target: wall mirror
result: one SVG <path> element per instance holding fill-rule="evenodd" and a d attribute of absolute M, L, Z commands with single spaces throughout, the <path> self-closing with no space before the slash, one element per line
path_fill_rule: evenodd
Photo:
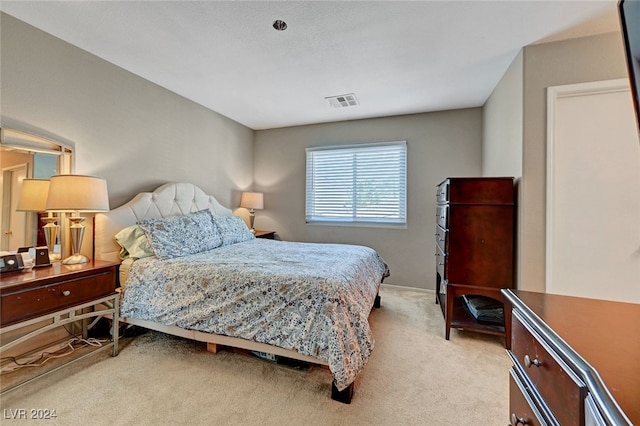
<path fill-rule="evenodd" d="M 2 127 L 0 131 L 0 199 L 1 222 L 0 251 L 15 251 L 20 247 L 46 245 L 39 218 L 47 213 L 27 212 L 17 211 L 17 206 L 21 191 L 23 179 L 49 179 L 52 175 L 73 173 L 73 155 L 72 148 L 67 144 L 24 131 Z M 62 245 L 60 239 L 64 232 L 58 232 L 58 248 Z"/>

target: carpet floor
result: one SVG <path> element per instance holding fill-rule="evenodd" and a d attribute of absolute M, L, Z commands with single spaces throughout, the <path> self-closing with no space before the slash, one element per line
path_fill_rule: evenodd
<path fill-rule="evenodd" d="M 510 362 L 505 352 L 502 338 L 453 330 L 449 341 L 444 340 L 444 320 L 432 293 L 382 286 L 382 307 L 371 312 L 370 321 L 376 341 L 374 352 L 367 365 L 356 381 L 353 401 L 349 406 L 330 400 L 331 375 L 328 369 L 315 366 L 300 369 L 279 365 L 233 351 L 207 352 L 204 344 L 149 331 L 139 336 L 121 339 L 120 355 L 97 354 L 8 393 L 1 398 L 2 424 L 93 425 L 445 425 L 498 425 L 508 423 L 508 373 Z M 27 415 L 38 410 L 55 410 L 56 417 L 50 420 L 14 419 L 16 410 L 26 410 Z"/>

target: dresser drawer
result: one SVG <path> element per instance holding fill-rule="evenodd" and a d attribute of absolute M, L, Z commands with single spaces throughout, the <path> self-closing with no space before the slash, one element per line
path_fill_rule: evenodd
<path fill-rule="evenodd" d="M 447 202 L 449 198 L 448 193 L 449 195 L 449 188 L 450 184 L 449 180 L 446 180 L 437 186 L 436 197 L 438 203 L 443 203 Z"/>
<path fill-rule="evenodd" d="M 584 411 L 584 399 L 586 395 L 586 387 L 570 370 L 568 366 L 553 352 L 531 328 L 527 327 L 525 321 L 515 309 L 512 318 L 512 343 L 511 350 L 515 358 L 533 385 L 556 417 L 561 425 L 580 425 L 580 420 Z"/>
<path fill-rule="evenodd" d="M 450 178 L 442 183 L 447 185 L 447 191 L 446 200 L 450 203 L 477 204 L 514 204 L 515 199 L 514 192 L 514 182 L 513 178 Z"/>
<path fill-rule="evenodd" d="M 436 209 L 436 219 L 437 225 L 444 229 L 448 229 L 448 205 L 439 205 Z"/>
<path fill-rule="evenodd" d="M 510 371 L 509 396 L 509 421 L 511 426 L 519 426 L 523 425 L 532 426 L 539 426 L 548 424 L 543 419 L 542 415 L 531 398 L 528 394 L 527 387 L 512 368 Z"/>
<path fill-rule="evenodd" d="M 9 291 L 3 292 L 0 300 L 1 308 L 1 318 L 3 326 L 33 318 L 108 295 L 115 292 L 116 282 L 116 272 L 117 268 L 113 267 L 90 275 L 76 276 L 71 275 L 65 280 L 31 288 L 21 288 L 15 291 Z"/>
<path fill-rule="evenodd" d="M 446 269 L 447 257 L 442 250 L 437 244 L 436 247 L 436 271 L 443 281 L 447 279 L 446 273 Z"/>
<path fill-rule="evenodd" d="M 439 246 L 442 251 L 442 252 L 446 253 L 447 251 L 447 245 L 448 231 L 438 226 L 436 228 L 435 237 L 437 245 Z"/>

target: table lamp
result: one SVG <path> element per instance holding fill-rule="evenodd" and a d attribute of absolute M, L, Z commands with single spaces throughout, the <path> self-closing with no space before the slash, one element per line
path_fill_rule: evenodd
<path fill-rule="evenodd" d="M 249 209 L 250 215 L 250 227 L 251 231 L 255 233 L 254 223 L 255 217 L 254 209 L 263 209 L 263 193 L 253 192 L 243 192 L 241 198 L 240 207 Z"/>
<path fill-rule="evenodd" d="M 85 218 L 80 216 L 80 213 L 99 212 L 109 210 L 107 186 L 106 180 L 98 177 L 79 175 L 56 175 L 51 178 L 46 207 L 46 211 L 63 212 L 73 212 L 72 216 L 68 218 L 71 223 L 70 229 L 72 250 L 73 255 L 63 260 L 63 264 L 73 264 L 86 263 L 90 260 L 80 252 L 85 229 L 82 223 Z"/>
<path fill-rule="evenodd" d="M 48 179 L 23 179 L 22 183 L 21 190 L 16 209 L 18 211 L 42 213 L 46 211 L 46 204 L 50 183 Z M 45 224 L 43 230 L 48 250 L 50 260 L 55 260 L 59 258 L 54 252 L 55 244 L 58 231 L 58 227 L 56 224 L 56 219 L 51 212 L 48 212 L 48 216 L 41 219 Z"/>

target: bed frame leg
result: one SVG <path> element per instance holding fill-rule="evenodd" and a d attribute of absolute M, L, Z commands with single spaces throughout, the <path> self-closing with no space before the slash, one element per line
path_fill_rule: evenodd
<path fill-rule="evenodd" d="M 217 353 L 219 349 L 220 349 L 216 343 L 211 342 L 207 342 L 207 351 L 215 354 L 216 353 Z"/>
<path fill-rule="evenodd" d="M 331 399 L 346 404 L 350 404 L 353 396 L 353 392 L 354 384 L 352 383 L 347 386 L 344 390 L 340 391 L 337 388 L 334 380 L 332 383 L 331 395 Z"/>
<path fill-rule="evenodd" d="M 377 294 L 374 301 L 373 307 L 376 308 L 380 308 L 381 306 L 381 298 L 379 294 Z"/>

